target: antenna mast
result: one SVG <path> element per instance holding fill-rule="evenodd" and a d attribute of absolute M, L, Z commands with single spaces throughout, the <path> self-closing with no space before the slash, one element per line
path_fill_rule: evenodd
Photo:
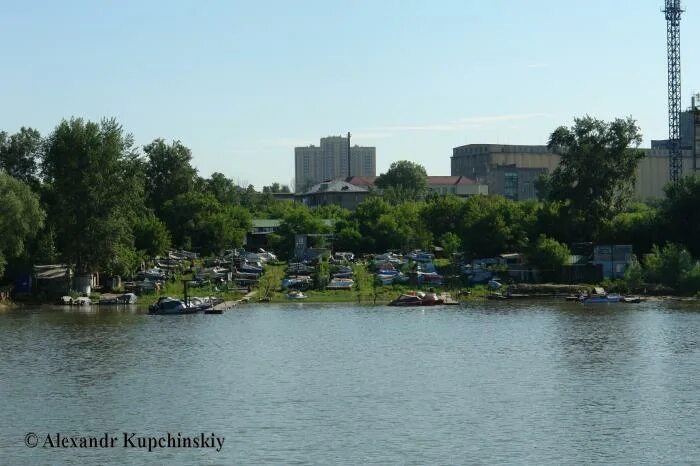
<path fill-rule="evenodd" d="M 680 128 L 681 96 L 681 65 L 680 42 L 680 24 L 681 16 L 684 11 L 681 6 L 680 0 L 666 0 L 664 11 L 667 22 L 667 44 L 668 66 L 668 89 L 669 111 L 669 142 L 670 162 L 669 166 L 670 172 L 670 180 L 673 184 L 679 181 L 683 171 Z"/>
<path fill-rule="evenodd" d="M 351 151 L 351 145 L 350 141 L 351 137 L 351 133 L 349 131 L 347 134 L 348 143 L 347 148 L 347 162 L 348 166 L 347 169 L 347 175 L 349 179 L 351 176 L 351 155 L 350 157 Z"/>

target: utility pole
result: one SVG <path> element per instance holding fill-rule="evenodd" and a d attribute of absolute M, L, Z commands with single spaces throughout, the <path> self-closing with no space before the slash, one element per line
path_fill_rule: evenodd
<path fill-rule="evenodd" d="M 666 0 L 664 11 L 667 24 L 667 45 L 668 67 L 668 90 L 669 112 L 669 138 L 668 142 L 670 155 L 670 180 L 673 184 L 679 181 L 683 171 L 680 126 L 681 98 L 681 65 L 680 42 L 680 24 L 681 16 L 684 11 L 681 6 L 680 0 Z"/>
<path fill-rule="evenodd" d="M 351 151 L 351 141 L 350 143 L 351 138 L 351 134 L 349 131 L 347 134 L 347 141 L 348 139 L 347 148 L 347 166 L 348 164 L 347 175 L 349 179 L 351 176 L 351 155 L 350 157 Z"/>

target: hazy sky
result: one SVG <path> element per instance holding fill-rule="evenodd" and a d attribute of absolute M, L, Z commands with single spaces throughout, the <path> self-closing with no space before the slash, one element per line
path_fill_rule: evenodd
<path fill-rule="evenodd" d="M 377 146 L 377 172 L 385 171 L 392 161 L 410 159 L 424 164 L 431 175 L 449 175 L 451 148 L 467 143 L 543 144 L 555 126 L 572 123 L 573 117 L 588 114 L 605 119 L 630 115 L 638 120 L 647 142 L 667 137 L 666 30 L 660 0 L 600 0 L 310 1 L 67 1 L 0 1 L 0 41 L 3 45 L 0 85 L 0 129 L 13 132 L 24 124 L 48 134 L 63 117 L 80 116 L 91 120 L 114 115 L 142 146 L 155 138 L 178 139 L 193 150 L 195 165 L 204 177 L 217 170 L 242 183 L 260 186 L 277 181 L 288 185 L 293 177 L 293 147 L 318 143 L 319 137 L 353 132 L 355 144 Z M 691 93 L 700 92 L 700 3 L 690 1 L 682 23 L 684 106 L 688 105 Z"/>

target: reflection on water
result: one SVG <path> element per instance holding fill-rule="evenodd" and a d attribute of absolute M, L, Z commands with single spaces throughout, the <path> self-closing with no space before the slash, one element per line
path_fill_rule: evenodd
<path fill-rule="evenodd" d="M 679 463 L 700 458 L 695 432 L 700 406 L 698 341 L 700 333 L 700 311 L 692 307 L 651 303 L 595 307 L 553 302 L 506 302 L 444 308 L 416 309 L 314 305 L 252 306 L 222 315 L 150 316 L 138 308 L 82 309 L 43 308 L 0 314 L 0 399 L 4 401 L 0 430 L 0 448 L 7 463 L 112 463 L 137 462 L 227 464 L 311 463 L 448 464 L 471 462 L 560 463 Z M 131 449 L 57 451 L 23 446 L 23 437 L 26 432 L 78 434 L 118 433 L 126 431 L 148 434 L 214 432 L 227 438 L 221 453 L 204 450 L 166 450 L 149 453 Z"/>

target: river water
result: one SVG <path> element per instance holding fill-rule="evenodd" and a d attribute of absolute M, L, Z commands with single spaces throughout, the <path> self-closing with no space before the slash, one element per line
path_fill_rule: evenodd
<path fill-rule="evenodd" d="M 570 464 L 574 463 L 675 464 L 700 461 L 700 308 L 660 303 L 588 306 L 550 302 L 488 303 L 455 307 L 406 309 L 303 304 L 250 306 L 221 315 L 149 316 L 141 309 L 79 309 L 41 308 L 0 313 L 0 463 L 5 464 L 415 464 L 466 464 L 483 463 Z M 223 448 L 141 448 L 124 445 L 124 433 L 145 437 L 213 435 L 224 438 Z M 118 442 L 111 448 L 50 447 L 56 434 L 68 436 L 114 436 Z M 26 447 L 25 435 L 36 433 L 37 447 Z"/>

